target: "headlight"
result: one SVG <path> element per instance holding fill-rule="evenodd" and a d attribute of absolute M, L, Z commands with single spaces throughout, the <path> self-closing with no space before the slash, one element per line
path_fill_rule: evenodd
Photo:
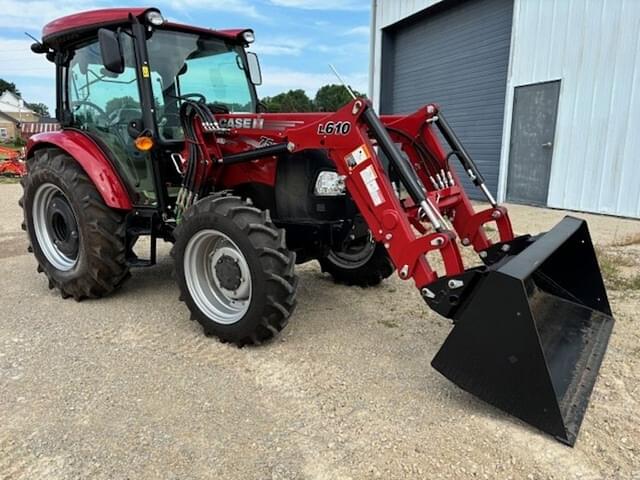
<path fill-rule="evenodd" d="M 345 190 L 344 177 L 333 171 L 323 171 L 318 174 L 315 184 L 314 191 L 314 195 L 319 196 L 339 196 L 345 194 Z"/>
<path fill-rule="evenodd" d="M 157 26 L 161 26 L 165 21 L 160 12 L 155 10 L 152 10 L 146 13 L 146 20 L 152 25 Z"/>
<path fill-rule="evenodd" d="M 247 44 L 251 44 L 255 41 L 255 37 L 254 32 L 250 30 L 247 30 L 241 33 L 242 38 Z"/>

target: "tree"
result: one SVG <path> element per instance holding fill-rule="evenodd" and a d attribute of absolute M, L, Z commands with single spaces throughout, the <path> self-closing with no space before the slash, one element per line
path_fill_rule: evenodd
<path fill-rule="evenodd" d="M 49 110 L 47 106 L 48 105 L 46 105 L 42 103 L 25 103 L 26 107 L 32 110 L 41 116 L 46 117 L 50 116 Z"/>
<path fill-rule="evenodd" d="M 313 103 L 310 98 L 306 95 L 305 91 L 301 89 L 291 90 L 287 92 L 281 93 L 272 97 L 267 97 L 263 99 L 263 103 L 266 105 L 268 112 L 309 112 L 313 111 Z"/>
<path fill-rule="evenodd" d="M 123 97 L 117 97 L 112 99 L 108 101 L 105 107 L 105 112 L 108 116 L 112 113 L 118 110 L 123 108 L 140 109 L 140 103 L 130 96 L 125 96 Z"/>
<path fill-rule="evenodd" d="M 12 82 L 8 82 L 3 79 L 0 78 L 0 94 L 5 91 L 9 91 L 15 95 L 19 97 L 21 97 L 20 91 L 17 89 L 16 85 Z"/>
<path fill-rule="evenodd" d="M 329 84 L 320 88 L 316 94 L 314 102 L 314 106 L 316 111 L 334 112 L 352 100 L 351 96 L 347 90 L 343 85 Z M 363 95 L 354 90 L 354 94 L 358 97 Z"/>

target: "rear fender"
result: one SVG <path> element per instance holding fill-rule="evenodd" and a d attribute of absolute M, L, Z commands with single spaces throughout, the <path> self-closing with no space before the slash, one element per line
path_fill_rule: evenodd
<path fill-rule="evenodd" d="M 27 148 L 27 159 L 36 151 L 43 148 L 56 147 L 66 152 L 78 162 L 99 191 L 106 205 L 112 208 L 122 210 L 132 210 L 131 200 L 126 188 L 110 161 L 100 147 L 86 135 L 81 132 L 73 130 L 60 131 L 37 134 L 30 137 Z"/>

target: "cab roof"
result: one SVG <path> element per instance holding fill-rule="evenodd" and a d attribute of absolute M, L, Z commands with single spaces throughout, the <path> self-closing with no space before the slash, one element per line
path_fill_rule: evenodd
<path fill-rule="evenodd" d="M 43 27 L 42 36 L 43 42 L 49 46 L 54 46 L 72 41 L 84 35 L 103 27 L 127 23 L 131 15 L 141 19 L 148 10 L 160 10 L 153 8 L 135 7 L 137 8 L 117 8 L 86 11 L 62 17 L 47 24 Z M 236 41 L 239 34 L 248 29 L 232 29 L 216 30 L 171 22 L 166 22 L 164 26 L 184 31 L 221 37 Z"/>

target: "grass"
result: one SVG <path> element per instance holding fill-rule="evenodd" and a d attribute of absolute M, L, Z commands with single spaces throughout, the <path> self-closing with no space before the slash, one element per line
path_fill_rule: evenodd
<path fill-rule="evenodd" d="M 637 233 L 630 234 L 618 239 L 615 239 L 612 244 L 614 246 L 628 246 L 638 244 L 640 244 L 640 232 L 635 232 Z"/>
<path fill-rule="evenodd" d="M 0 184 L 16 184 L 20 182 L 20 178 L 16 177 L 8 177 L 0 176 Z"/>
<path fill-rule="evenodd" d="M 601 250 L 597 248 L 597 255 L 600 268 L 603 278 L 608 287 L 615 290 L 640 290 L 640 274 L 636 274 L 630 277 L 624 275 L 620 268 L 621 266 L 630 267 L 635 267 L 635 262 L 627 257 L 617 257 Z"/>
<path fill-rule="evenodd" d="M 388 328 L 398 328 L 398 324 L 390 320 L 386 320 L 382 319 L 384 320 L 378 320 L 378 323 Z"/>
<path fill-rule="evenodd" d="M 0 141 L 0 146 L 7 148 L 10 148 L 15 150 L 19 150 L 24 146 L 22 145 L 18 145 L 14 143 L 1 143 Z"/>
<path fill-rule="evenodd" d="M 636 275 L 627 280 L 627 282 L 628 288 L 632 290 L 640 290 L 640 275 Z"/>

